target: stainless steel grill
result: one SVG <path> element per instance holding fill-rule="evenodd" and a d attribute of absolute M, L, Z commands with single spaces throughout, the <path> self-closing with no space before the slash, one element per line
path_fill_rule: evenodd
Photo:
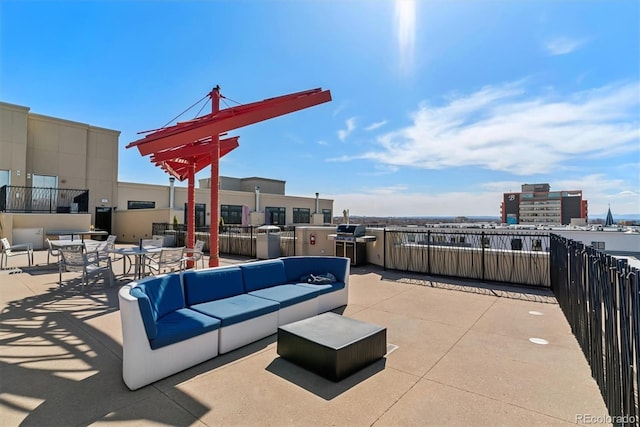
<path fill-rule="evenodd" d="M 366 226 L 359 224 L 341 224 L 337 226 L 336 232 L 337 236 L 350 237 L 354 238 L 364 236 L 366 231 Z"/>

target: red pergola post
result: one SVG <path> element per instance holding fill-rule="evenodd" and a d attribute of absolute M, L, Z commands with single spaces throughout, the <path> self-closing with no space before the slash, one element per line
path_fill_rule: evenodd
<path fill-rule="evenodd" d="M 194 248 L 195 244 L 195 195 L 195 162 L 193 162 L 189 165 L 188 172 L 188 189 L 187 212 L 187 248 Z M 187 261 L 187 268 L 193 268 L 194 262 L 192 261 Z"/>
<path fill-rule="evenodd" d="M 219 133 L 211 135 L 211 172 L 210 195 L 210 242 L 209 246 L 210 250 L 209 267 L 215 267 L 219 266 L 219 225 L 220 221 L 219 194 L 219 172 L 220 142 Z M 217 85 L 210 94 L 212 102 L 212 116 L 219 112 L 220 96 L 220 89 Z"/>

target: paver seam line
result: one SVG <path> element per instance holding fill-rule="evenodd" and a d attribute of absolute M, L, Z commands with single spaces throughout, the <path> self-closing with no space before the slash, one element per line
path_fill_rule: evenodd
<path fill-rule="evenodd" d="M 467 329 L 435 362 L 425 373 L 421 375 L 420 380 L 413 384 L 410 388 L 403 393 L 389 406 L 382 413 L 379 417 L 374 420 L 370 426 L 375 425 L 380 419 L 383 416 L 392 408 L 397 405 L 399 401 L 417 385 L 419 381 L 425 378 L 434 367 L 437 366 L 440 361 L 460 342 L 477 323 L 496 303 L 499 299 L 499 297 L 493 297 L 495 298 L 494 302 L 487 307 L 484 311 Z"/>

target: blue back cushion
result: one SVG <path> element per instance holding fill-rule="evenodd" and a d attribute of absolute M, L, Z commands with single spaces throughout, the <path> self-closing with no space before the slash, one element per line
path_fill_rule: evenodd
<path fill-rule="evenodd" d="M 349 261 L 350 260 L 338 257 L 328 257 L 324 256 L 310 257 L 291 257 L 281 258 L 285 265 L 287 280 L 288 283 L 294 283 L 299 282 L 301 277 L 311 274 L 318 275 L 329 273 L 335 276 L 337 282 L 343 282 L 345 279 L 345 270 Z"/>
<path fill-rule="evenodd" d="M 149 299 L 145 293 L 138 287 L 131 288 L 130 294 L 136 298 L 138 303 L 146 333 L 149 340 L 155 339 L 157 335 L 157 327 L 154 315 L 152 311 L 151 305 Z"/>
<path fill-rule="evenodd" d="M 244 293 L 242 273 L 240 267 L 226 267 L 194 271 L 188 271 L 183 274 L 183 280 L 187 305 L 192 305 L 217 300 L 234 296 Z"/>
<path fill-rule="evenodd" d="M 299 282 L 302 276 L 307 276 L 312 273 L 312 263 L 309 257 L 290 257 L 288 258 L 284 258 L 282 259 L 285 266 L 286 275 L 288 283 L 294 283 Z"/>
<path fill-rule="evenodd" d="M 245 292 L 250 292 L 256 290 L 283 284 L 287 283 L 287 278 L 285 272 L 284 263 L 280 260 L 272 260 L 265 262 L 260 262 L 244 264 L 240 266 L 242 272 Z"/>
<path fill-rule="evenodd" d="M 130 291 L 131 295 L 138 298 L 138 302 L 149 339 L 156 338 L 157 330 L 155 325 L 158 319 L 167 314 L 174 311 L 185 307 L 185 303 L 179 274 L 171 274 L 169 275 L 149 278 L 141 281 Z"/>

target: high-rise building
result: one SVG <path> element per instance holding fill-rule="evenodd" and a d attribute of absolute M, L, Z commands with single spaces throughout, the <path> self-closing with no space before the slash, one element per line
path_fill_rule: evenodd
<path fill-rule="evenodd" d="M 588 221 L 588 201 L 582 199 L 582 190 L 573 190 L 551 191 L 548 182 L 540 184 L 523 184 L 520 192 L 514 192 L 504 193 L 501 205 L 501 212 L 502 222 L 510 224 L 545 225 L 570 224 L 572 219 L 580 218 Z"/>

